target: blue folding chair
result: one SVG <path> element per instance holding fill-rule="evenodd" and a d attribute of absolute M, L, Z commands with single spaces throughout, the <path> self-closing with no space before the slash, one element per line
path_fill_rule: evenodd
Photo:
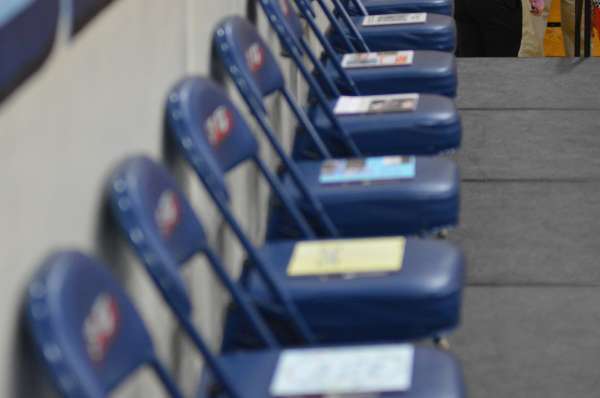
<path fill-rule="evenodd" d="M 440 14 L 452 16 L 453 10 L 453 0 L 342 0 L 343 4 L 350 15 L 365 15 L 365 13 L 377 15 L 399 13 L 424 12 Z"/>
<path fill-rule="evenodd" d="M 29 330 L 42 362 L 48 370 L 56 388 L 64 398 L 106 398 L 140 368 L 151 366 L 171 398 L 183 398 L 155 353 L 151 339 L 139 315 L 123 291 L 115 282 L 107 269 L 90 257 L 75 251 L 62 251 L 49 256 L 45 261 L 28 286 L 25 310 Z"/>
<path fill-rule="evenodd" d="M 236 220 L 229 206 L 228 191 L 222 178 L 228 167 L 241 162 L 249 147 L 244 146 L 232 157 L 226 157 L 227 151 L 214 156 L 208 152 L 195 152 L 195 170 L 202 170 L 201 180 L 228 224 L 246 251 L 248 258 L 238 283 L 227 282 L 227 276 L 217 256 L 207 246 L 198 219 L 190 209 L 189 204 L 165 169 L 146 157 L 133 157 L 122 163 L 109 181 L 113 213 L 129 241 L 164 296 L 188 332 L 192 334 L 188 300 L 184 300 L 185 291 L 181 277 L 177 272 L 195 254 L 204 253 L 214 270 L 230 289 L 240 286 L 241 290 L 233 295 L 242 302 L 249 296 L 258 307 L 279 339 L 286 344 L 299 344 L 398 341 L 420 338 L 440 339 L 459 324 L 464 267 L 462 254 L 454 247 L 442 241 L 407 239 L 403 264 L 400 272 L 364 278 L 324 280 L 318 276 L 297 278 L 287 276 L 287 268 L 297 241 L 270 242 L 259 248 L 254 245 Z M 257 322 L 253 322 L 254 314 L 241 303 L 230 309 L 223 345 L 225 350 L 242 347 L 272 344 L 272 338 L 256 341 Z M 207 139 L 196 129 L 195 134 L 187 136 L 190 143 Z M 231 149 L 236 142 L 230 141 L 222 144 Z"/>
<path fill-rule="evenodd" d="M 352 184 L 330 184 L 322 182 L 321 173 L 327 163 L 323 161 L 305 161 L 296 163 L 289 158 L 275 137 L 267 120 L 261 117 L 259 123 L 270 129 L 268 136 L 284 167 L 281 171 L 282 191 L 291 197 L 290 203 L 295 203 L 312 223 L 320 236 L 335 236 L 354 237 L 432 233 L 457 224 L 459 212 L 459 177 L 456 165 L 448 159 L 416 157 L 414 165 L 414 177 L 392 179 L 382 182 L 365 180 Z M 180 142 L 185 150 L 195 150 L 187 156 L 194 165 L 193 159 L 202 157 L 198 144 L 194 147 L 184 145 L 184 140 L 197 129 L 206 130 L 201 124 L 218 107 L 213 104 L 222 106 L 232 114 L 237 114 L 234 106 L 221 89 L 209 80 L 191 78 L 183 81 L 171 91 L 166 113 L 168 131 Z M 280 206 L 273 206 L 268 234 L 268 239 L 278 239 L 299 236 L 295 232 L 299 217 L 292 217 Z M 243 153 L 243 159 L 257 159 L 259 170 L 269 171 L 255 154 L 255 142 L 250 129 L 240 118 L 236 132 L 229 140 L 232 146 Z M 224 152 L 229 159 L 236 153 Z M 202 173 L 202 166 L 197 166 L 197 172 Z M 278 189 L 275 184 L 279 180 L 274 180 L 275 195 Z M 226 170 L 238 163 L 232 163 Z"/>
<path fill-rule="evenodd" d="M 7 96 L 25 79 L 45 61 L 52 48 L 58 23 L 59 5 L 58 0 L 36 0 L 34 1 L 6 1 L 0 2 L 0 101 Z"/>
<path fill-rule="evenodd" d="M 317 77 L 321 79 L 325 90 L 333 97 L 338 97 L 342 94 L 347 95 L 366 95 L 412 93 L 442 94 L 452 97 L 456 96 L 457 84 L 456 62 L 453 54 L 437 51 L 412 51 L 413 59 L 411 64 L 387 66 L 344 68 L 342 65 L 343 57 L 337 54 L 306 8 L 300 9 L 309 26 L 319 41 L 327 57 L 324 65 L 314 52 L 304 38 L 302 25 L 299 17 L 289 0 L 260 0 L 261 5 L 271 25 L 278 35 L 281 44 L 305 77 L 309 73 L 303 62 L 303 56 L 306 55 L 314 66 Z M 348 54 L 343 56 L 363 56 L 368 53 Z M 318 86 L 310 90 L 321 90 Z"/>
<path fill-rule="evenodd" d="M 105 398 L 142 366 L 152 366 L 170 398 L 179 398 L 183 396 L 178 389 L 155 354 L 149 334 L 129 298 L 102 264 L 78 252 L 60 252 L 48 258 L 29 286 L 26 305 L 29 327 L 40 355 L 63 397 L 68 398 Z M 219 355 L 213 354 L 200 335 L 196 332 L 198 348 L 210 372 L 201 384 L 196 396 L 201 397 L 246 398 L 271 397 L 270 388 L 280 357 L 285 352 L 273 347 L 258 351 Z M 421 398 L 434 397 L 462 398 L 466 396 L 460 367 L 456 360 L 447 353 L 432 349 L 415 347 L 412 374 L 412 383 L 408 391 L 397 393 L 378 393 L 375 397 Z"/>
<path fill-rule="evenodd" d="M 96 14 L 110 3 L 113 0 L 73 0 L 71 8 L 72 14 L 72 21 L 73 31 L 76 32 L 80 31 Z"/>
<path fill-rule="evenodd" d="M 340 0 L 331 0 L 333 10 L 329 9 L 325 0 L 315 0 L 317 4 L 326 17 L 330 24 L 328 35 L 335 48 L 340 52 L 353 52 L 355 47 L 363 51 L 410 50 L 433 50 L 454 52 L 456 41 L 456 28 L 454 20 L 451 16 L 439 14 L 427 13 L 425 21 L 414 23 L 371 25 L 364 23 L 368 18 L 367 11 L 361 6 L 361 16 L 350 16 Z M 299 8 L 313 7 L 310 0 L 295 0 Z M 389 18 L 390 14 L 384 14 Z"/>
<path fill-rule="evenodd" d="M 338 116 L 334 112 L 337 100 L 327 100 L 311 74 L 304 74 L 318 100 L 316 105 L 309 108 L 307 115 L 286 88 L 282 72 L 273 55 L 254 27 L 246 20 L 240 17 L 229 17 L 219 24 L 214 35 L 215 46 L 222 62 L 255 117 L 259 119 L 266 117 L 266 108 L 263 103 L 263 98 L 274 93 L 281 93 L 299 122 L 299 129 L 294 146 L 293 157 L 297 159 L 312 158 L 326 155 L 330 152 L 335 156 L 343 156 L 417 154 L 434 154 L 460 146 L 461 133 L 461 123 L 453 101 L 446 97 L 426 94 L 420 95 L 415 111 Z M 327 151 L 322 147 L 324 141 Z"/>
<path fill-rule="evenodd" d="M 337 222 L 334 230 L 323 228 L 332 224 L 328 212 L 336 206 L 332 201 L 323 204 L 314 196 L 303 175 L 303 169 L 299 169 L 293 164 L 288 164 L 296 180 L 288 177 L 283 188 L 258 156 L 256 144 L 246 124 L 220 88 L 208 80 L 196 78 L 183 80 L 171 93 L 167 111 L 167 124 L 169 131 L 212 197 L 220 211 L 248 252 L 252 262 L 260 264 L 260 255 L 266 256 L 268 264 L 274 264 L 284 282 L 292 282 L 285 278 L 284 270 L 289 261 L 294 245 L 287 241 L 266 244 L 258 253 L 241 229 L 229 207 L 227 191 L 224 180 L 224 174 L 232 170 L 243 161 L 253 162 L 271 187 L 277 204 L 272 206 L 269 227 L 269 238 L 278 239 L 289 235 L 302 239 L 314 239 L 314 229 L 320 229 L 324 237 L 337 237 Z M 398 231 L 404 228 L 399 225 L 404 221 L 391 206 L 379 206 L 371 202 L 372 210 L 352 198 L 356 191 L 341 188 L 337 195 L 330 191 L 330 197 L 339 202 L 341 197 L 349 203 L 338 205 L 347 210 L 346 215 L 364 212 L 372 214 L 360 218 L 365 222 L 362 226 L 355 225 L 356 235 L 376 235 L 373 231 L 392 225 L 387 223 L 390 218 L 396 221 L 393 227 Z M 423 270 L 421 262 L 430 264 L 451 259 L 450 263 L 458 263 L 447 269 L 454 273 L 453 267 L 461 268 L 463 260 L 451 247 L 442 248 L 434 242 L 411 239 L 408 244 L 423 248 L 423 253 L 418 248 L 414 260 L 417 268 Z M 212 148 L 204 136 L 211 134 L 203 122 L 214 118 L 215 112 L 228 114 L 235 123 L 217 149 Z M 406 324 L 404 332 L 427 335 L 427 327 L 431 330 L 450 328 L 458 322 L 459 301 L 455 301 L 454 309 L 441 320 L 441 324 L 430 324 L 426 320 L 424 328 L 412 333 Z M 312 324 L 321 325 L 319 309 L 306 304 Z M 313 222 L 307 227 L 298 209 L 300 205 Z M 360 328 L 354 327 L 347 338 L 351 339 L 353 333 L 357 333 Z M 347 225 L 342 219 L 340 228 L 343 233 Z M 318 326 L 323 336 L 328 326 Z M 302 205 L 313 202 L 316 208 Z M 365 335 L 370 333 L 368 328 L 363 331 Z M 395 208 L 402 209 L 402 202 Z M 426 255 L 425 245 L 430 246 Z M 417 303 L 417 299 L 413 298 L 411 303 Z M 365 302 L 369 299 L 363 297 L 361 301 Z M 426 261 L 421 255 L 429 256 Z M 321 305 L 327 301 L 321 298 Z M 290 190 L 294 196 L 289 198 Z M 430 315 L 429 320 L 437 318 Z M 372 186 L 363 189 L 376 188 Z M 344 318 L 347 314 L 340 314 Z"/>

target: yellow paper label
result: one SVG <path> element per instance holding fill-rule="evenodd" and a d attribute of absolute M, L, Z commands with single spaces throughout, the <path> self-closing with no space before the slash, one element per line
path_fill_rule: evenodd
<path fill-rule="evenodd" d="M 402 266 L 406 240 L 402 237 L 350 239 L 300 242 L 296 244 L 287 270 L 288 276 L 308 276 L 390 272 L 399 271 Z"/>

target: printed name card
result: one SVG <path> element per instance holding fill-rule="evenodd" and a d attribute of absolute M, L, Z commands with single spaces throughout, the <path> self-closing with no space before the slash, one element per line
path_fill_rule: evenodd
<path fill-rule="evenodd" d="M 402 344 L 382 345 L 332 348 L 298 349 L 284 350 L 280 356 L 270 387 L 270 396 L 281 397 L 322 397 L 358 394 L 370 394 L 398 392 L 408 391 L 411 387 L 413 374 L 414 358 L 414 346 Z"/>
<path fill-rule="evenodd" d="M 292 277 L 305 276 L 345 275 L 393 272 L 399 271 L 402 267 L 406 240 L 402 237 L 390 237 L 388 238 L 375 238 L 347 239 L 300 242 L 296 244 L 288 267 L 287 274 Z"/>
<path fill-rule="evenodd" d="M 391 51 L 387 52 L 372 52 L 368 53 L 346 54 L 342 59 L 342 67 L 350 69 L 351 68 L 368 68 L 412 65 L 414 60 L 414 51 Z"/>
<path fill-rule="evenodd" d="M 398 25 L 413 24 L 419 24 L 427 22 L 427 13 L 397 13 L 399 14 L 372 15 L 364 17 L 361 25 L 365 27 L 376 26 Z"/>
<path fill-rule="evenodd" d="M 334 112 L 337 115 L 376 114 L 381 113 L 389 113 L 412 112 L 417 109 L 419 94 L 394 94 L 392 95 L 354 96 L 343 96 L 339 98 L 335 105 Z"/>
<path fill-rule="evenodd" d="M 325 161 L 322 165 L 319 180 L 320 184 L 336 184 L 367 183 L 414 178 L 416 173 L 416 161 L 415 157 L 398 156 L 387 156 L 385 157 L 376 157 L 352 159 L 337 159 Z"/>

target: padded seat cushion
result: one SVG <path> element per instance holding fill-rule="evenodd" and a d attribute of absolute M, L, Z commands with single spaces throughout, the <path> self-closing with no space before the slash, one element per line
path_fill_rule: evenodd
<path fill-rule="evenodd" d="M 416 110 L 411 112 L 347 115 L 339 116 L 338 120 L 365 156 L 375 156 L 404 154 L 429 155 L 456 149 L 461 145 L 461 120 L 453 100 L 443 96 L 425 94 L 420 96 Z M 325 142 L 335 155 L 342 156 L 348 153 L 341 145 L 336 131 L 320 106 L 312 106 L 307 111 L 310 119 Z M 293 157 L 299 159 L 314 158 L 315 150 L 309 135 L 298 129 L 295 140 L 293 152 Z M 329 104 L 330 108 L 334 110 L 337 100 L 332 100 Z"/>
<path fill-rule="evenodd" d="M 424 12 L 440 14 L 451 16 L 453 12 L 453 0 L 361 0 L 370 15 L 377 15 L 399 13 Z M 344 3 L 348 4 L 347 9 L 350 15 L 360 15 L 359 10 L 353 5 L 352 1 L 344 0 Z"/>
<path fill-rule="evenodd" d="M 370 51 L 407 50 L 432 50 L 453 52 L 456 44 L 456 28 L 454 18 L 445 15 L 435 14 L 428 14 L 426 23 L 361 27 L 363 17 L 351 17 L 369 47 Z M 329 29 L 327 35 L 335 49 L 341 53 L 347 52 L 339 33 L 334 29 Z M 351 37 L 350 30 L 343 24 L 342 29 L 346 36 Z"/>
<path fill-rule="evenodd" d="M 396 180 L 369 185 L 351 184 L 319 184 L 319 178 L 322 161 L 306 161 L 297 163 L 304 180 L 311 191 L 323 204 L 327 213 L 339 229 L 342 236 L 348 237 L 411 234 L 418 234 L 452 226 L 458 224 L 460 180 L 457 166 L 452 160 L 436 157 L 416 157 L 416 176 L 411 179 Z M 273 239 L 288 236 L 294 225 L 284 208 L 274 204 L 271 209 L 268 231 L 268 238 Z M 306 202 L 288 175 L 283 180 L 285 189 L 302 209 Z M 309 218 L 314 220 L 311 210 L 303 209 Z"/>
<path fill-rule="evenodd" d="M 439 51 L 415 51 L 413 65 L 385 67 L 363 68 L 350 68 L 346 70 L 350 77 L 354 81 L 362 95 L 394 94 L 403 93 L 423 93 L 444 95 L 455 98 L 457 89 L 457 71 L 455 58 L 453 54 Z M 352 91 L 339 75 L 332 63 L 329 59 L 325 65 L 327 72 L 337 84 L 342 94 L 351 95 Z"/>
<path fill-rule="evenodd" d="M 413 374 L 411 389 L 405 392 L 380 394 L 379 397 L 420 398 L 442 397 L 447 398 L 462 398 L 466 396 L 463 378 L 459 363 L 448 353 L 424 347 L 415 347 Z M 279 351 L 267 351 L 258 353 L 246 352 L 225 355 L 220 359 L 220 363 L 226 371 L 230 379 L 234 381 L 239 391 L 243 392 L 245 397 L 270 397 L 269 390 L 272 378 L 275 371 L 280 353 Z M 203 393 L 198 397 L 205 397 Z"/>
<path fill-rule="evenodd" d="M 341 343 L 397 341 L 426 338 L 446 333 L 457 326 L 460 318 L 461 296 L 464 274 L 464 260 L 461 252 L 454 246 L 444 241 L 414 239 L 407 239 L 403 264 L 400 271 L 377 276 L 359 276 L 353 279 L 335 278 L 323 279 L 319 277 L 288 277 L 286 272 L 295 244 L 294 240 L 269 243 L 260 249 L 260 253 L 271 267 L 277 281 L 290 295 L 321 343 Z M 243 283 L 252 296 L 259 302 L 273 302 L 262 280 L 254 270 L 244 275 Z M 279 338 L 289 343 L 294 341 L 287 328 L 279 327 L 277 322 L 271 322 Z M 267 312 L 267 319 L 274 321 L 277 317 Z"/>

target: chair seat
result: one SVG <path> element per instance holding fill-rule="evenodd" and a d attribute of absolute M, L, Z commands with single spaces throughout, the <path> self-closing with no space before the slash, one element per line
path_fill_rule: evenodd
<path fill-rule="evenodd" d="M 393 94 L 400 93 L 421 93 L 436 94 L 455 97 L 457 89 L 457 73 L 455 57 L 452 53 L 437 51 L 416 51 L 412 65 L 400 66 L 363 68 L 349 68 L 345 70 L 357 86 L 362 95 Z M 328 60 L 325 65 L 327 72 L 337 84 L 342 94 L 351 95 L 352 91 L 339 75 L 332 62 Z M 339 56 L 341 62 L 342 56 Z"/>
<path fill-rule="evenodd" d="M 448 398 L 462 398 L 466 396 L 462 372 L 456 359 L 448 353 L 425 347 L 415 347 L 413 374 L 411 389 L 407 392 L 379 394 L 378 397 L 421 398 L 441 397 Z M 229 377 L 244 397 L 271 397 L 269 390 L 281 351 L 272 350 L 260 352 L 243 352 L 222 356 L 219 360 Z M 201 391 L 198 397 L 204 397 L 207 395 Z"/>
<path fill-rule="evenodd" d="M 456 26 L 453 18 L 445 15 L 435 14 L 427 14 L 427 21 L 423 23 L 399 25 L 376 26 L 362 27 L 363 17 L 352 17 L 353 21 L 364 38 L 371 51 L 406 50 L 432 50 L 454 52 L 456 41 Z M 327 35 L 335 49 L 341 53 L 348 52 L 337 30 L 329 29 Z M 347 27 L 343 24 L 342 29 L 346 36 L 352 37 Z"/>
<path fill-rule="evenodd" d="M 408 238 L 402 268 L 397 272 L 352 278 L 287 277 L 287 269 L 296 241 L 281 241 L 268 243 L 260 249 L 260 253 L 271 267 L 277 281 L 291 297 L 317 337 L 319 343 L 345 343 L 399 341 L 427 338 L 443 335 L 454 329 L 459 324 L 464 271 L 464 259 L 460 250 L 447 242 Z M 243 275 L 242 282 L 246 289 L 257 302 L 269 304 L 265 308 L 272 308 L 274 304 L 268 289 L 253 268 L 246 266 L 250 270 Z M 280 340 L 287 344 L 296 344 L 295 334 L 289 330 L 289 324 L 272 311 L 264 310 L 264 315 Z M 227 336 L 232 341 L 247 341 L 252 334 L 233 310 L 228 325 L 238 331 L 230 330 Z"/>
<path fill-rule="evenodd" d="M 361 0 L 369 14 L 376 15 L 399 13 L 424 12 L 433 13 L 451 16 L 453 12 L 453 0 Z M 350 15 L 361 15 L 358 9 L 353 4 L 350 0 L 345 0 L 344 3 L 348 3 L 347 9 Z"/>
<path fill-rule="evenodd" d="M 313 193 L 323 204 L 327 213 L 345 237 L 421 234 L 456 225 L 459 217 L 459 200 L 460 182 L 458 169 L 455 163 L 448 159 L 438 158 L 417 157 L 415 178 L 390 181 L 368 185 L 352 184 L 320 184 L 319 179 L 322 161 L 306 161 L 297 163 L 306 184 Z M 268 230 L 269 239 L 280 239 L 289 235 L 295 225 L 282 207 L 275 205 L 271 209 Z M 306 213 L 309 219 L 314 219 L 312 211 L 304 208 L 306 202 L 288 175 L 284 179 L 284 188 Z"/>
<path fill-rule="evenodd" d="M 447 97 L 436 95 L 425 94 L 420 96 L 416 110 L 411 112 L 347 115 L 339 116 L 338 120 L 342 126 L 348 133 L 365 156 L 376 156 L 405 154 L 430 155 L 459 148 L 461 141 L 461 122 L 459 114 L 453 101 Z M 336 156 L 341 156 L 349 154 L 341 145 L 338 134 L 320 106 L 311 106 L 307 112 L 309 117 L 324 141 Z M 295 159 L 315 158 L 315 148 L 309 136 L 299 129 L 295 138 L 293 153 Z M 332 110 L 335 108 L 336 100 L 331 100 L 329 105 Z"/>

